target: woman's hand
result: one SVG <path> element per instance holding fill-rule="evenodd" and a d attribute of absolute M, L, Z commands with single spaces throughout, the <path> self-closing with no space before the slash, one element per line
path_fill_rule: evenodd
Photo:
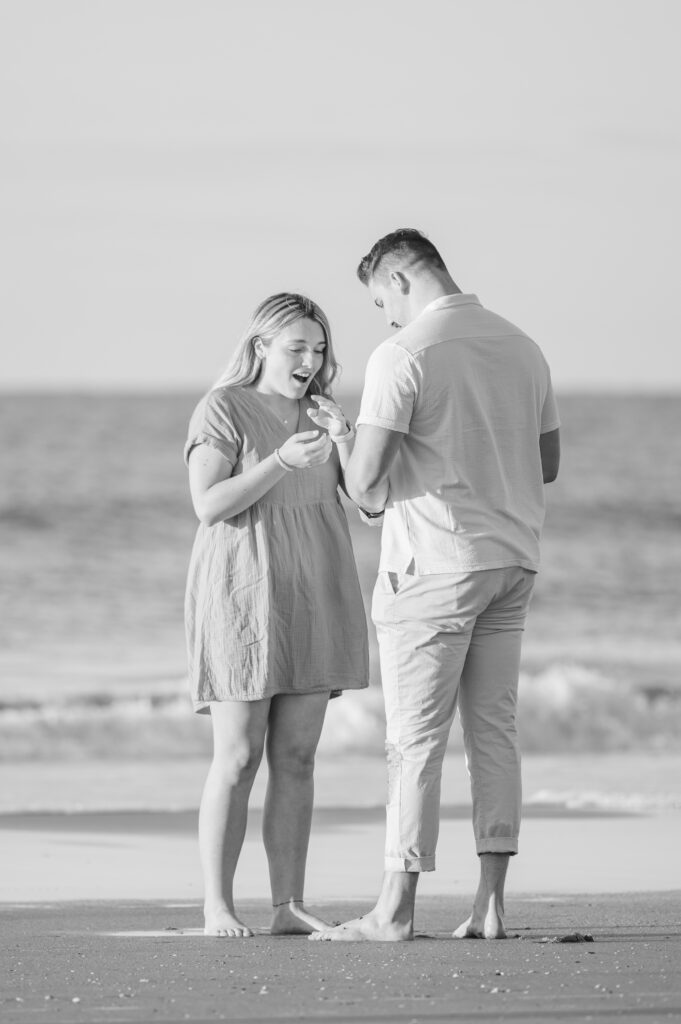
<path fill-rule="evenodd" d="M 348 433 L 348 425 L 342 409 L 337 403 L 325 396 L 316 394 L 308 396 L 317 403 L 318 409 L 308 409 L 307 414 L 314 423 L 328 432 L 330 437 L 339 437 Z"/>
<path fill-rule="evenodd" d="M 332 449 L 332 443 L 326 433 L 315 430 L 293 434 L 279 449 L 280 458 L 289 466 L 299 469 L 304 469 L 323 464 L 327 461 Z"/>
<path fill-rule="evenodd" d="M 250 507 L 268 492 L 282 477 L 281 463 L 274 458 L 264 459 L 243 473 L 232 475 L 232 465 L 219 451 L 205 444 L 199 444 L 192 451 L 189 460 L 190 485 L 195 510 L 200 521 L 210 527 L 234 517 Z M 333 446 L 327 434 L 315 430 L 293 434 L 279 449 L 280 458 L 291 468 L 304 469 L 327 462 Z"/>

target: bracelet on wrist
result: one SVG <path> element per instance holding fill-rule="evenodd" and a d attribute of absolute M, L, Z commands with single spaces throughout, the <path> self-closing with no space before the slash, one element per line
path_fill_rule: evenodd
<path fill-rule="evenodd" d="M 329 434 L 330 439 L 336 444 L 343 444 L 348 442 L 354 438 L 356 433 L 355 428 L 348 424 L 348 430 L 345 434 L 338 436 L 333 435 Z"/>
<path fill-rule="evenodd" d="M 287 463 L 282 457 L 278 448 L 276 448 L 273 453 L 276 460 L 280 467 L 289 472 L 293 471 L 295 467 Z"/>

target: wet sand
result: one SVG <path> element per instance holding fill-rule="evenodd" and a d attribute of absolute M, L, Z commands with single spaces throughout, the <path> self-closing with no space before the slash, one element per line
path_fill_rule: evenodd
<path fill-rule="evenodd" d="M 196 838 L 196 812 L 121 812 L 0 816 L 0 842 L 5 869 L 0 875 L 0 902 L 47 902 L 67 900 L 129 899 L 201 900 L 201 889 Z M 520 854 L 511 865 L 507 887 L 508 894 L 568 895 L 658 891 L 681 889 L 681 871 L 671 851 L 678 850 L 681 833 L 681 811 L 652 815 L 574 811 L 548 805 L 527 807 L 522 830 Z M 381 877 L 384 828 L 383 808 L 319 808 L 315 815 L 308 862 L 306 894 L 313 901 L 369 899 L 377 892 Z M 469 808 L 459 805 L 444 805 L 435 872 L 423 874 L 419 887 L 423 895 L 472 893 L 476 888 L 478 864 L 473 845 Z M 260 835 L 261 814 L 257 809 L 250 815 L 248 832 L 234 882 L 240 900 L 262 898 L 268 891 L 267 865 Z"/>
<path fill-rule="evenodd" d="M 260 901 L 243 903 L 242 913 L 258 930 L 248 941 L 208 939 L 197 933 L 198 906 L 192 904 L 124 901 L 20 906 L 6 905 L 2 911 L 2 1018 L 5 1024 L 36 1024 L 40 1021 L 81 1022 L 148 1020 L 179 1021 L 378 1021 L 412 1024 L 448 1021 L 577 1021 L 621 1019 L 631 1022 L 681 1020 L 681 893 L 579 898 L 517 898 L 509 904 L 508 922 L 511 938 L 505 942 L 460 941 L 449 938 L 450 929 L 465 915 L 468 901 L 460 897 L 420 899 L 415 942 L 402 944 L 310 943 L 303 937 L 269 937 L 267 905 Z M 363 904 L 345 900 L 317 906 L 329 920 L 346 918 L 363 909 Z M 595 941 L 571 944 L 548 941 L 575 932 L 592 934 Z"/>
<path fill-rule="evenodd" d="M 196 816 L 206 765 L 205 761 L 168 763 L 116 763 L 98 762 L 0 766 L 0 840 L 5 868 L 0 874 L 0 902 L 100 899 L 201 899 L 196 837 Z M 519 852 L 508 875 L 509 894 L 598 894 L 681 889 L 681 871 L 670 853 L 681 845 L 681 806 L 676 779 L 681 778 L 681 759 L 630 756 L 607 758 L 525 758 L 524 766 L 525 807 Z M 316 802 L 307 873 L 307 896 L 315 900 L 371 899 L 381 877 L 384 830 L 385 769 L 381 759 L 356 757 L 342 761 L 320 757 L 316 771 Z M 436 872 L 423 875 L 420 885 L 423 895 L 472 893 L 477 883 L 478 864 L 472 840 L 469 784 L 460 756 L 449 756 L 444 767 L 442 820 Z M 266 776 L 263 770 L 255 781 L 245 847 L 237 871 L 235 891 L 241 899 L 263 898 L 267 893 L 267 867 L 260 835 Z M 570 790 L 582 795 L 570 800 Z"/>

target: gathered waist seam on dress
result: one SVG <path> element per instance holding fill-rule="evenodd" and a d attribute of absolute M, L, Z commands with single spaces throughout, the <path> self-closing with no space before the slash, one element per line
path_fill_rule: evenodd
<path fill-rule="evenodd" d="M 300 502 L 261 500 L 254 504 L 265 505 L 269 505 L 274 507 L 289 508 L 302 508 L 326 505 L 336 506 L 338 503 L 338 499 L 334 498 L 332 499 L 321 499 L 316 501 Z"/>

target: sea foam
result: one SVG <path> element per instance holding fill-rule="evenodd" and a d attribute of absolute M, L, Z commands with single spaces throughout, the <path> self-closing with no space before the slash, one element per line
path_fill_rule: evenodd
<path fill-rule="evenodd" d="M 5 701 L 0 707 L 0 758 L 4 760 L 111 757 L 155 758 L 170 755 L 178 757 L 210 753 L 211 736 L 207 717 L 194 715 L 182 681 L 176 681 L 165 688 L 133 697 L 105 691 L 48 701 Z M 630 750 L 676 751 L 681 727 L 681 688 L 638 688 L 582 665 L 556 663 L 537 673 L 521 673 L 518 720 L 522 749 L 528 753 L 606 752 Z M 340 699 L 331 701 L 320 745 L 320 754 L 362 753 L 383 756 L 385 728 L 381 688 L 374 686 L 362 691 L 346 691 Z M 454 749 L 463 747 L 459 720 L 453 724 L 449 746 Z"/>

